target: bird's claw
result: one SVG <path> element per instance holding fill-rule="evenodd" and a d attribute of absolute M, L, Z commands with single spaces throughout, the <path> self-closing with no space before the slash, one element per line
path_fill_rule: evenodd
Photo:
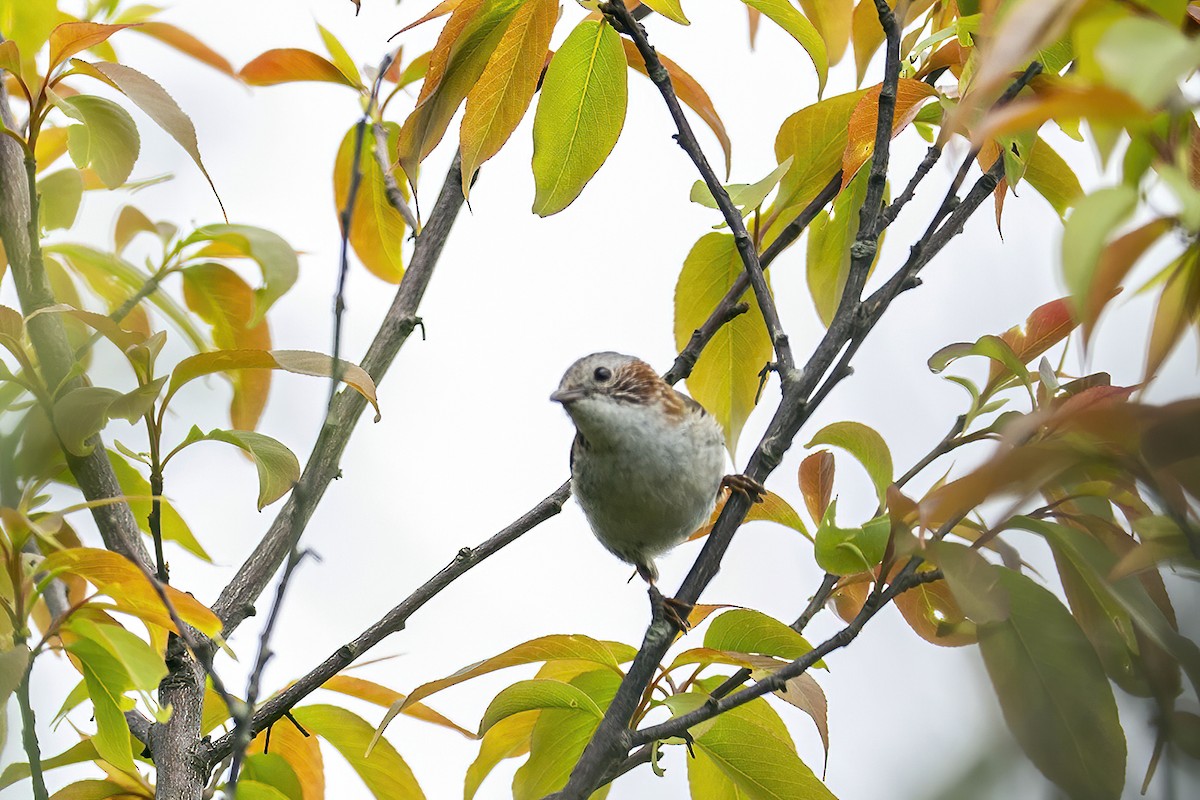
<path fill-rule="evenodd" d="M 692 628 L 688 619 L 695 606 L 672 597 L 665 597 L 657 587 L 653 584 L 648 588 L 655 616 L 659 613 L 678 631 L 686 632 Z"/>
<path fill-rule="evenodd" d="M 763 503 L 763 497 L 767 492 L 766 488 L 759 482 L 752 477 L 742 474 L 731 474 L 723 477 L 721 483 L 722 487 L 743 495 L 753 503 Z"/>

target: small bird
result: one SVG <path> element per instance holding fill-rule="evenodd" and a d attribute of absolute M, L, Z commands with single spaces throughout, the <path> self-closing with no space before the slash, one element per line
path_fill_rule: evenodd
<path fill-rule="evenodd" d="M 613 352 L 600 352 L 579 359 L 568 369 L 550 400 L 561 403 L 578 430 L 571 449 L 572 488 L 594 533 L 603 546 L 620 559 L 632 565 L 657 595 L 655 558 L 686 540 L 711 514 L 723 484 L 754 499 L 764 490 L 755 481 L 741 475 L 723 477 L 725 461 L 723 431 L 718 421 L 699 404 L 662 380 L 648 364 L 634 357 Z M 666 612 L 680 628 L 685 628 L 688 605 L 666 600 Z"/>

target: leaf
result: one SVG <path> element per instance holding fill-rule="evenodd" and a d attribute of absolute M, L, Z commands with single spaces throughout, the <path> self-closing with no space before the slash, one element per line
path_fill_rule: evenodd
<path fill-rule="evenodd" d="M 1088 294 L 1090 279 L 1094 274 L 1105 244 L 1113 230 L 1131 215 L 1137 204 L 1137 190 L 1124 184 L 1094 191 L 1080 201 L 1066 223 L 1063 234 L 1062 251 L 1063 276 L 1071 295 L 1077 301 Z"/>
<path fill-rule="evenodd" d="M 383 731 L 395 716 L 409 706 L 437 692 L 484 674 L 516 665 L 564 659 L 586 661 L 596 663 L 620 675 L 619 663 L 632 659 L 635 651 L 627 646 L 603 642 L 580 635 L 551 635 L 528 641 L 491 658 L 467 666 L 445 678 L 425 683 L 415 689 L 402 700 L 393 703 L 377 729 L 371 744 L 379 740 Z"/>
<path fill-rule="evenodd" d="M 19 48 L 16 42 L 11 40 L 0 42 L 0 69 L 8 72 L 19 81 L 21 80 L 21 57 L 19 52 Z"/>
<path fill-rule="evenodd" d="M 196 255 L 222 258 L 245 257 L 252 259 L 259 267 L 263 276 L 263 285 L 254 290 L 254 309 L 247 325 L 253 327 L 263 320 L 268 310 L 295 284 L 299 274 L 299 266 L 295 250 L 280 236 L 265 229 L 247 225 L 215 224 L 198 228 L 183 241 L 184 246 L 207 242 L 211 243 Z"/>
<path fill-rule="evenodd" d="M 160 84 L 133 68 L 115 62 L 95 62 L 87 65 L 104 76 L 177 142 L 188 154 L 204 176 L 213 192 L 224 215 L 224 207 L 212 179 L 202 161 L 195 129 L 191 120 Z"/>
<path fill-rule="evenodd" d="M 528 752 L 531 735 L 539 714 L 536 710 L 520 713 L 503 719 L 490 728 L 483 737 L 477 757 L 467 769 L 464 787 L 464 800 L 473 800 L 482 782 L 498 763 L 507 758 L 517 757 Z"/>
<path fill-rule="evenodd" d="M 563 787 L 601 720 L 589 712 L 559 709 L 547 709 L 539 713 L 531 736 L 530 757 L 524 765 L 517 770 L 512 787 L 513 800 L 538 800 Z M 620 675 L 606 669 L 581 674 L 570 682 L 589 696 L 601 708 L 607 708 L 616 692 L 620 682 Z M 602 790 L 591 795 L 591 800 L 602 800 L 606 793 Z"/>
<path fill-rule="evenodd" d="M 69 126 L 68 131 L 68 150 L 75 165 L 80 168 L 91 166 L 107 188 L 113 189 L 125 184 L 139 155 L 140 140 L 134 121 L 123 108 L 109 100 L 91 95 L 77 95 L 69 99 L 59 98 L 54 103 L 68 116 L 85 124 Z"/>
<path fill-rule="evenodd" d="M 867 193 L 867 173 L 862 172 L 834 198 L 831 210 L 821 210 L 809 225 L 806 253 L 806 274 L 808 287 L 819 318 L 825 327 L 829 326 L 841 301 L 851 264 L 851 249 L 858 232 L 861 207 Z"/>
<path fill-rule="evenodd" d="M 1124 92 L 1101 85 L 1084 84 L 1064 81 L 1054 83 L 1053 87 L 1028 98 L 1020 98 L 989 113 L 973 132 L 972 140 L 980 142 L 1026 131 L 1036 130 L 1051 119 L 1064 122 L 1084 118 L 1096 122 L 1109 122 L 1121 125 L 1131 124 L 1145 118 L 1146 112 L 1139 103 Z M 945 136 L 951 128 L 948 122 L 942 129 Z"/>
<path fill-rule="evenodd" d="M 680 0 L 651 0 L 645 4 L 648 8 L 668 19 L 681 25 L 689 25 L 690 23 L 683 12 Z"/>
<path fill-rule="evenodd" d="M 171 24 L 155 20 L 150 20 L 141 23 L 132 29 L 136 32 L 149 36 L 231 77 L 236 77 L 236 73 L 228 61 L 191 34 Z"/>
<path fill-rule="evenodd" d="M 772 344 L 752 289 L 748 289 L 741 299 L 749 304 L 749 311 L 733 319 L 718 331 L 701 354 L 687 382 L 689 393 L 722 424 L 729 453 L 734 454 L 741 431 L 755 404 L 761 369 L 772 359 Z M 695 244 L 686 258 L 676 286 L 674 327 L 676 344 L 681 349 L 687 344 L 694 330 L 701 326 L 745 269 L 731 234 L 708 233 Z"/>
<path fill-rule="evenodd" d="M 1023 177 L 1032 187 L 1048 201 L 1062 219 L 1067 213 L 1084 194 L 1078 179 L 1074 172 L 1064 159 L 1044 141 L 1039 137 L 1029 156 Z"/>
<path fill-rule="evenodd" d="M 41 198 L 39 209 L 41 225 L 44 230 L 67 229 L 73 225 L 82 199 L 83 183 L 80 172 L 75 169 L 64 169 L 51 174 L 37 181 L 37 188 Z"/>
<path fill-rule="evenodd" d="M 834 796 L 800 759 L 782 721 L 764 700 L 757 699 L 719 715 L 710 727 L 695 739 L 696 760 L 689 760 L 689 780 L 693 797 L 714 798 L 725 797 L 729 798 L 744 797 L 756 800 L 831 800 Z M 735 794 L 714 779 L 719 774 L 734 786 Z"/>
<path fill-rule="evenodd" d="M 332 33 L 318 23 L 317 28 L 322 41 L 330 55 L 334 64 L 352 85 L 362 87 L 362 82 L 357 66 L 344 47 Z"/>
<path fill-rule="evenodd" d="M 1173 268 L 1157 304 L 1148 347 L 1145 376 L 1147 382 L 1155 375 L 1162 364 L 1181 339 L 1191 323 L 1200 313 L 1200 264 L 1194 251 L 1190 251 L 1176 263 Z"/>
<path fill-rule="evenodd" d="M 175 630 L 174 624 L 154 589 L 140 570 L 123 556 L 114 552 L 90 548 L 70 548 L 52 553 L 40 564 L 40 569 L 52 576 L 61 572 L 67 572 L 85 579 L 115 602 L 117 610 L 131 614 L 168 630 Z M 193 597 L 165 585 L 166 595 L 181 619 L 211 637 L 219 634 L 223 626 L 219 618 Z"/>
<path fill-rule="evenodd" d="M 400 29 L 397 34 L 403 33 L 416 27 L 424 23 L 451 13 L 461 4 L 462 0 L 442 0 L 430 11 L 415 21 Z"/>
<path fill-rule="evenodd" d="M 203 434 L 198 427 L 193 426 L 187 437 L 177 450 L 199 441 L 220 441 L 236 446 L 251 456 L 257 468 L 259 482 L 258 509 L 260 511 L 289 492 L 300 477 L 300 466 L 296 457 L 285 445 L 266 435 L 247 430 L 225 430 L 215 429 Z"/>
<path fill-rule="evenodd" d="M 842 187 L 846 186 L 873 154 L 879 114 L 879 99 L 882 88 L 881 84 L 868 89 L 859 100 L 850 117 L 847 143 L 842 158 Z M 922 105 L 929 99 L 937 96 L 937 90 L 923 81 L 910 78 L 902 78 L 898 81 L 891 134 L 893 138 L 914 120 Z"/>
<path fill-rule="evenodd" d="M 130 732 L 121 708 L 124 693 L 132 688 L 128 675 L 118 661 L 104 649 L 93 642 L 83 639 L 78 639 L 66 646 L 69 652 L 78 659 L 87 689 L 87 694 L 92 704 L 97 733 L 92 739 L 97 752 L 103 759 L 127 774 L 134 771 Z"/>
<path fill-rule="evenodd" d="M 148 498 L 152 493 L 149 481 L 144 477 L 118 453 L 108 450 L 108 456 L 119 486 L 140 529 L 146 534 L 150 534 L 148 518 L 152 508 L 152 501 Z M 164 541 L 173 541 L 192 554 L 205 561 L 211 561 L 210 556 L 196 539 L 193 533 L 168 498 L 161 498 L 159 503 L 161 532 Z"/>
<path fill-rule="evenodd" d="M 1016 361 L 1027 365 L 1067 337 L 1078 324 L 1068 297 L 1048 302 L 1040 306 L 1029 315 L 1023 328 L 1014 327 L 1000 335 L 1000 339 L 1008 345 Z M 983 391 L 985 397 L 1002 384 L 1005 375 L 1006 365 L 999 361 L 993 361 L 989 375 L 989 380 Z"/>
<path fill-rule="evenodd" d="M 676 63 L 661 53 L 657 53 L 659 60 L 668 73 L 673 88 L 679 100 L 690 108 L 705 122 L 721 144 L 725 160 L 725 172 L 727 178 L 731 167 L 731 155 L 732 143 L 710 97 L 697 80 Z M 625 53 L 627 64 L 641 73 L 648 76 L 648 70 L 635 44 L 624 36 L 621 41 Z"/>
<path fill-rule="evenodd" d="M 1001 368 L 994 378 L 989 380 L 988 388 L 993 390 L 1006 384 L 1009 378 L 1015 377 L 1031 391 L 1032 379 L 1024 364 L 1011 347 L 1003 338 L 989 334 L 981 337 L 974 343 L 956 343 L 942 348 L 930 357 L 928 364 L 932 372 L 940 372 L 957 359 L 968 356 L 985 356 Z M 982 396 L 988 397 L 986 390 Z"/>
<path fill-rule="evenodd" d="M 882 508 L 886 503 L 886 493 L 893 480 L 893 463 L 890 450 L 880 434 L 870 427 L 858 422 L 846 421 L 827 425 L 815 434 L 805 447 L 810 449 L 818 445 L 829 445 L 846 450 L 865 468 L 876 490 Z"/>
<path fill-rule="evenodd" d="M 1119 799 L 1123 788 L 1126 754 L 1125 741 L 1112 691 L 1095 652 L 1074 621 L 1053 594 L 1019 573 L 1000 567 L 993 567 L 1002 588 L 1008 595 L 1010 613 L 1006 620 L 988 623 L 979 627 L 979 646 L 1007 724 L 1031 761 L 1070 796 Z"/>
<path fill-rule="evenodd" d="M 404 695 L 378 683 L 347 675 L 335 675 L 320 686 L 322 689 L 342 693 L 386 708 L 398 701 L 404 701 Z M 454 730 L 471 739 L 477 738 L 476 734 L 458 725 L 422 703 L 413 703 L 405 707 L 402 713 L 424 721 Z"/>
<path fill-rule="evenodd" d="M 263 753 L 268 751 L 282 758 L 291 769 L 299 783 L 303 800 L 325 800 L 325 766 L 317 736 L 305 736 L 289 721 L 285 719 L 257 735 L 247 748 L 248 753 Z"/>
<path fill-rule="evenodd" d="M 16 690 L 23 679 L 30 660 L 30 651 L 27 645 L 19 644 L 0 651 L 0 706 L 6 704 L 8 699 Z"/>
<path fill-rule="evenodd" d="M 820 450 L 806 457 L 799 468 L 798 479 L 809 515 L 816 523 L 822 520 L 831 501 L 835 468 L 834 456 L 828 450 Z"/>
<path fill-rule="evenodd" d="M 608 158 L 620 134 L 625 119 L 627 102 L 627 72 L 620 36 L 604 21 L 584 20 L 575 27 L 557 51 L 546 70 L 533 126 L 534 148 L 532 163 L 536 190 L 533 212 L 543 217 L 556 213 L 569 205 Z"/>
<path fill-rule="evenodd" d="M 768 491 L 759 497 L 759 502 L 753 503 L 743 520 L 743 524 L 754 521 L 772 521 L 799 532 L 811 541 L 811 537 L 797 513 L 785 499 Z M 718 496 L 717 503 L 708 521 L 699 528 L 689 537 L 689 541 L 701 538 L 709 534 L 723 510 L 730 495 L 729 490 L 723 490 Z"/>
<path fill-rule="evenodd" d="M 296 773 L 286 759 L 275 753 L 248 754 L 243 762 L 242 776 L 238 783 L 238 791 L 242 792 L 249 782 L 254 782 L 276 793 L 275 800 L 281 797 L 285 800 L 303 800 L 303 791 Z"/>
<path fill-rule="evenodd" d="M 288 796 L 279 789 L 269 784 L 254 780 L 248 777 L 243 777 L 237 784 L 238 796 L 244 800 L 289 800 Z"/>
<path fill-rule="evenodd" d="M 364 130 L 359 165 L 362 177 L 351 213 L 349 241 L 364 266 L 377 277 L 389 283 L 398 283 L 404 274 L 402 251 L 406 230 L 406 223 L 401 213 L 388 201 L 384 173 L 375 154 L 375 135 L 369 128 Z M 339 213 L 345 209 L 349 193 L 358 129 L 357 122 L 349 130 L 343 139 L 336 155 L 333 174 L 334 202 Z M 389 122 L 383 124 L 387 132 L 389 160 L 394 161 L 400 126 Z M 403 193 L 408 181 L 397 181 Z"/>
<path fill-rule="evenodd" d="M 111 418 L 122 418 L 132 423 L 151 412 L 166 378 L 161 378 L 151 383 L 127 393 L 102 387 L 84 386 L 72 390 L 56 400 L 53 409 L 54 426 L 63 447 L 71 454 L 80 457 L 86 456 L 92 452 L 99 440 L 91 441 L 93 436 L 103 429 Z"/>
<path fill-rule="evenodd" d="M 846 49 L 850 37 L 854 4 L 853 0 L 800 0 L 800 5 L 805 15 L 814 25 L 820 34 L 825 44 L 830 65 L 835 64 L 840 61 Z"/>
<path fill-rule="evenodd" d="M 128 675 L 131 687 L 149 692 L 157 689 L 159 683 L 167 674 L 167 668 L 162 655 L 133 633 L 116 624 L 100 624 L 79 614 L 71 616 L 67 626 L 72 632 L 93 642 L 102 648 L 118 662 Z"/>
<path fill-rule="evenodd" d="M 107 24 L 75 21 L 63 23 L 54 28 L 49 37 L 49 63 L 47 69 L 47 76 L 72 55 L 100 44 L 117 32 L 131 26 L 127 24 Z"/>
<path fill-rule="evenodd" d="M 1129 16 L 1113 21 L 1096 43 L 1093 58 L 1102 71 L 1107 83 L 1135 97 L 1147 108 L 1159 107 L 1176 90 L 1180 81 L 1200 65 L 1200 48 L 1179 30 L 1178 25 L 1171 25 L 1162 20 L 1136 16 Z"/>
<path fill-rule="evenodd" d="M 1121 283 L 1144 253 L 1172 228 L 1171 221 L 1166 218 L 1157 218 L 1117 238 L 1105 246 L 1097 260 L 1095 268 L 1090 275 L 1080 277 L 1078 281 L 1082 295 L 1072 297 L 1077 312 L 1081 318 L 1085 343 L 1089 340 L 1101 313 L 1109 301 L 1119 290 Z"/>
<path fill-rule="evenodd" d="M 827 763 L 829 750 L 828 703 L 826 696 L 816 680 L 807 672 L 786 681 L 784 689 L 773 692 L 775 696 L 801 710 L 812 719 L 822 742 Z M 770 657 L 751 655 L 747 656 L 754 670 L 751 675 L 756 681 L 767 675 L 773 674 L 788 663 Z"/>
<path fill-rule="evenodd" d="M 460 146 L 462 157 L 462 187 L 464 198 L 468 196 L 470 184 L 479 166 L 497 153 L 507 141 L 529 107 L 544 65 L 552 33 L 558 17 L 557 0 L 526 0 L 517 11 L 490 57 L 479 79 L 466 95 L 466 108 L 461 125 Z"/>
<path fill-rule="evenodd" d="M 350 764 L 375 798 L 405 800 L 425 797 L 409 767 L 389 742 L 385 740 L 377 744 L 372 741 L 372 727 L 363 719 L 344 709 L 329 705 L 312 705 L 293 709 L 293 714 L 304 728 L 332 744 Z M 368 751 L 369 740 L 375 746 Z"/>
<path fill-rule="evenodd" d="M 500 691 L 491 702 L 484 714 L 479 727 L 479 737 L 483 736 L 497 723 L 513 715 L 536 709 L 555 708 L 583 711 L 593 714 L 597 721 L 603 717 L 603 710 L 585 693 L 573 685 L 555 680 L 527 680 L 517 682 Z"/>
<path fill-rule="evenodd" d="M 746 5 L 762 13 L 793 37 L 805 50 L 812 61 L 818 77 L 818 96 L 823 92 L 828 74 L 828 56 L 825 43 L 811 22 L 786 0 L 742 0 Z"/>
<path fill-rule="evenodd" d="M 59 767 L 91 761 L 98 757 L 94 742 L 91 738 L 86 738 L 56 756 L 41 759 L 41 767 L 45 772 Z M 0 789 L 6 788 L 21 780 L 27 779 L 30 775 L 29 765 L 25 763 L 10 763 L 4 769 L 0 777 Z"/>
<path fill-rule="evenodd" d="M 415 108 L 402 126 L 398 146 L 399 162 L 411 182 L 417 179 L 419 165 L 440 141 L 457 109 L 480 78 L 506 29 L 522 3 L 518 0 L 466 0 L 458 5 L 443 29 L 431 54 L 428 69 Z"/>
<path fill-rule="evenodd" d="M 973 625 L 968 622 L 953 593 L 944 579 L 915 586 L 896 596 L 895 601 L 898 610 L 916 634 L 930 643 L 945 647 L 957 647 L 975 643 L 977 639 Z M 923 569 L 933 569 L 931 565 Z"/>
<path fill-rule="evenodd" d="M 872 569 L 883 559 L 891 530 L 890 518 L 885 514 L 868 521 L 860 528 L 841 528 L 836 525 L 836 500 L 830 506 L 815 535 L 814 555 L 818 565 L 827 572 L 838 575 L 852 575 Z"/>
<path fill-rule="evenodd" d="M 790 166 L 792 159 L 789 157 L 762 179 L 752 184 L 729 184 L 724 187 L 733 206 L 741 211 L 741 216 L 745 217 L 760 207 L 765 198 L 777 185 Z M 719 209 L 719 204 L 703 180 L 696 180 L 690 194 L 690 200 L 711 209 Z"/>
<path fill-rule="evenodd" d="M 705 634 L 704 646 L 713 650 L 730 651 L 779 657 L 792 661 L 809 653 L 813 649 L 804 637 L 785 624 L 760 612 L 747 609 L 731 609 L 714 618 Z M 817 666 L 825 667 L 823 662 L 818 662 Z"/>
<path fill-rule="evenodd" d="M 239 76 L 248 84 L 258 86 L 267 86 L 285 83 L 306 81 L 329 82 L 353 87 L 354 83 L 331 62 L 318 54 L 300 48 L 280 48 L 266 51 L 253 59 L 240 69 Z"/>
<path fill-rule="evenodd" d="M 163 400 L 164 406 L 183 385 L 199 377 L 218 372 L 245 369 L 281 369 L 292 373 L 322 377 L 332 377 L 336 366 L 339 379 L 360 393 L 376 410 L 376 422 L 380 417 L 374 382 L 362 368 L 350 362 L 340 361 L 335 364 L 331 357 L 310 351 L 284 350 L 218 350 L 189 357 L 179 362 L 173 370 L 167 394 Z"/>

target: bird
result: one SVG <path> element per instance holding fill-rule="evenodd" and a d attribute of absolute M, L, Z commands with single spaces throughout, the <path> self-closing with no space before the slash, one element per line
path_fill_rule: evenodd
<path fill-rule="evenodd" d="M 580 358 L 568 368 L 551 400 L 561 404 L 577 429 L 570 453 L 572 489 L 596 538 L 612 555 L 633 566 L 650 587 L 651 597 L 663 603 L 667 617 L 682 631 L 692 606 L 661 595 L 656 585 L 659 574 L 654 559 L 686 540 L 711 514 L 723 485 L 757 500 L 765 490 L 748 475 L 726 475 L 723 427 L 698 402 L 670 386 L 644 360 L 606 350 Z"/>

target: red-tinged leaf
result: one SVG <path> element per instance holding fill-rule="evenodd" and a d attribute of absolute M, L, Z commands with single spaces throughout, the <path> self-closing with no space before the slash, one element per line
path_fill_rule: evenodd
<path fill-rule="evenodd" d="M 760 497 L 761 502 L 753 503 L 742 522 L 761 521 L 771 521 L 797 531 L 811 540 L 811 537 L 797 513 L 786 500 L 769 491 Z M 689 541 L 701 538 L 709 534 L 723 510 L 730 493 L 725 489 L 720 495 L 709 520 L 689 537 Z"/>
<path fill-rule="evenodd" d="M 231 77 L 237 77 L 237 73 L 225 58 L 188 32 L 168 23 L 157 21 L 147 21 L 134 28 L 136 32 L 149 36 Z"/>
<path fill-rule="evenodd" d="M 1000 339 L 1009 345 L 1017 360 L 1026 365 L 1058 343 L 1064 340 L 1077 325 L 1078 321 L 1071 307 L 1070 298 L 1061 298 L 1044 304 L 1033 311 L 1026 320 L 1024 327 L 1014 327 L 1000 335 Z M 1009 377 L 1007 368 L 999 362 L 992 360 L 988 382 L 983 392 L 984 397 L 989 395 L 1004 378 Z"/>
<path fill-rule="evenodd" d="M 224 214 L 223 204 L 212 180 L 203 163 L 198 147 L 197 135 L 193 123 L 161 85 L 135 69 L 117 63 L 97 62 L 88 65 L 105 77 L 176 141 L 190 156 L 210 185 Z"/>
<path fill-rule="evenodd" d="M 823 519 L 831 500 L 835 473 L 835 462 L 833 454 L 826 450 L 820 450 L 808 456 L 803 460 L 798 473 L 798 481 L 810 516 L 817 524 Z"/>
<path fill-rule="evenodd" d="M 822 742 L 827 763 L 829 749 L 828 702 L 823 691 L 815 679 L 808 672 L 785 682 L 785 688 L 772 694 L 802 711 L 812 719 Z M 745 656 L 753 669 L 752 678 L 757 681 L 763 677 L 772 674 L 789 663 L 771 657 L 749 654 Z"/>
<path fill-rule="evenodd" d="M 254 58 L 241 69 L 239 74 L 243 80 L 252 85 L 267 86 L 285 83 L 306 81 L 329 82 L 353 87 L 353 83 L 329 60 L 313 52 L 297 48 L 271 49 Z"/>
<path fill-rule="evenodd" d="M 430 11 L 415 21 L 400 29 L 393 37 L 412 29 L 424 23 L 451 13 L 456 10 L 463 0 L 443 0 Z"/>
<path fill-rule="evenodd" d="M 463 0 L 455 10 L 444 28 L 431 54 L 428 68 L 416 106 L 402 126 L 398 147 L 399 162 L 411 181 L 416 182 L 420 163 L 441 140 L 452 118 L 482 74 L 505 31 L 521 4 L 513 0 L 486 3 L 482 0 Z"/>
<path fill-rule="evenodd" d="M 913 77 L 917 79 L 922 79 L 933 72 L 944 69 L 949 69 L 956 77 L 960 76 L 962 67 L 966 64 L 969 55 L 972 50 L 964 47 L 955 39 L 945 44 L 929 57 Z"/>
<path fill-rule="evenodd" d="M 954 596 L 944 580 L 916 586 L 898 595 L 895 600 L 896 606 L 905 620 L 917 635 L 933 644 L 946 647 L 957 647 L 976 643 L 977 638 L 974 627 L 967 620 Z"/>
<path fill-rule="evenodd" d="M 219 349 L 269 351 L 271 346 L 271 334 L 266 321 L 249 328 L 254 298 L 253 291 L 237 273 L 221 264 L 209 263 L 184 268 L 183 273 L 184 299 L 189 309 L 211 326 L 213 342 Z M 250 369 L 232 372 L 227 375 L 233 387 L 230 415 L 232 428 L 251 431 L 256 428 L 267 400 L 272 379 L 271 370 Z"/>
<path fill-rule="evenodd" d="M 19 82 L 23 85 L 21 78 L 21 59 L 17 43 L 11 40 L 0 42 L 0 70 L 7 71 Z"/>
<path fill-rule="evenodd" d="M 49 39 L 49 62 L 47 73 L 52 72 L 74 54 L 95 46 L 105 41 L 116 32 L 132 26 L 128 24 L 106 24 L 90 22 L 68 22 L 58 25 L 51 33 Z"/>
<path fill-rule="evenodd" d="M 72 548 L 54 552 L 43 561 L 39 568 L 50 574 L 66 572 L 82 577 L 114 601 L 117 610 L 130 614 L 169 630 L 176 630 L 168 612 L 152 585 L 139 568 L 122 555 L 109 551 L 90 548 Z M 182 620 L 209 636 L 214 636 L 221 632 L 222 624 L 219 618 L 193 597 L 168 586 L 164 586 L 167 598 Z"/>
<path fill-rule="evenodd" d="M 558 14 L 557 0 L 526 0 L 518 10 L 498 43 L 477 83 L 468 91 L 460 135 L 460 149 L 462 156 L 462 189 L 465 197 L 478 167 L 499 152 L 527 111 L 538 83 Z"/>
<path fill-rule="evenodd" d="M 977 142 L 1037 129 L 1050 119 L 1068 122 L 1084 118 L 1094 121 L 1124 124 L 1145 118 L 1147 113 L 1138 102 L 1125 93 L 1102 85 L 1082 84 L 1062 81 L 1057 83 L 1048 91 L 1038 93 L 1028 98 L 1022 98 L 1001 107 L 987 115 L 971 136 Z M 949 136 L 950 127 L 948 123 L 943 129 L 942 137 Z"/>
<path fill-rule="evenodd" d="M 1200 314 L 1200 259 L 1193 252 L 1190 257 L 1183 258 L 1168 279 L 1157 304 L 1148 347 L 1145 380 L 1150 380 Z"/>
<path fill-rule="evenodd" d="M 1109 301 L 1119 292 L 1121 283 L 1145 252 L 1172 228 L 1172 221 L 1166 218 L 1158 218 L 1114 240 L 1104 247 L 1091 278 L 1080 283 L 1086 287 L 1083 297 L 1073 297 L 1082 320 L 1084 343 L 1088 342 L 1101 313 Z"/>
<path fill-rule="evenodd" d="M 264 369 L 281 369 L 292 373 L 321 377 L 331 377 L 336 370 L 339 379 L 360 393 L 376 410 L 376 422 L 380 418 L 374 382 L 362 367 L 343 360 L 335 364 L 333 359 L 326 355 L 309 351 L 285 350 L 245 350 L 231 349 L 202 353 L 180 361 L 173 370 L 167 394 L 163 400 L 164 406 L 182 386 L 198 377 L 224 371 Z"/>
<path fill-rule="evenodd" d="M 705 122 L 721 144 L 726 163 L 726 177 L 728 178 L 731 162 L 731 149 L 732 145 L 723 123 L 709 96 L 698 81 L 672 60 L 659 53 L 659 60 L 670 75 L 672 85 L 679 99 L 690 108 Z M 643 74 L 648 75 L 645 63 L 633 42 L 626 38 L 621 39 L 628 65 Z"/>
<path fill-rule="evenodd" d="M 750 48 L 754 50 L 758 31 L 761 20 L 762 12 L 756 9 L 751 6 L 747 6 L 748 17 L 749 39 Z"/>
<path fill-rule="evenodd" d="M 859 101 L 850 117 L 848 139 L 842 158 L 842 188 L 846 186 L 858 171 L 871 157 L 874 150 L 879 111 L 879 97 L 882 85 L 868 88 L 866 93 Z M 937 90 L 925 82 L 909 78 L 901 78 L 898 83 L 896 101 L 891 134 L 893 138 L 913 121 L 925 101 L 937 95 Z"/>

